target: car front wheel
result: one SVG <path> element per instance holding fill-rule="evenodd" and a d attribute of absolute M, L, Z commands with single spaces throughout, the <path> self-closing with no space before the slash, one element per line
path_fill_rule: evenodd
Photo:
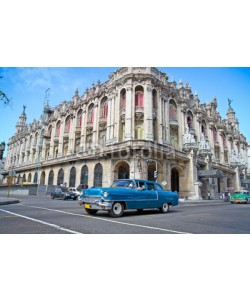
<path fill-rule="evenodd" d="M 160 209 L 161 212 L 163 213 L 167 213 L 169 210 L 169 204 L 168 203 L 164 203 Z"/>
<path fill-rule="evenodd" d="M 114 202 L 116 203 L 113 203 L 111 210 L 109 211 L 109 215 L 112 217 L 119 217 L 123 215 L 124 211 L 124 207 L 123 203 L 118 202 Z"/>

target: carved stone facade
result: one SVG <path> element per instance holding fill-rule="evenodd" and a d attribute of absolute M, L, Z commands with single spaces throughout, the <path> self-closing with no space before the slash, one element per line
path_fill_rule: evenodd
<path fill-rule="evenodd" d="M 247 163 L 247 140 L 239 131 L 239 123 L 230 102 L 226 120 L 222 119 L 217 109 L 216 97 L 208 104 L 201 103 L 197 94 L 193 94 L 189 84 L 169 82 L 166 74 L 152 67 L 120 68 L 110 75 L 109 80 L 102 84 L 98 81 L 97 85 L 93 85 L 80 97 L 77 89 L 70 102 L 63 102 L 54 108 L 45 105 L 42 117 L 27 126 L 25 108 L 16 126 L 16 134 L 9 139 L 5 168 L 5 176 L 11 169 L 16 172 L 16 182 L 20 183 L 26 181 L 47 185 L 67 184 L 76 186 L 80 184 L 109 186 L 115 178 L 141 178 L 153 180 L 157 162 L 158 182 L 167 182 L 167 189 L 177 190 L 181 196 L 191 199 L 206 198 L 209 191 L 212 197 L 217 197 L 219 192 L 240 187 L 240 174 L 246 173 Z M 221 172 L 208 172 L 216 168 Z M 151 164 L 146 160 L 151 159 Z"/>

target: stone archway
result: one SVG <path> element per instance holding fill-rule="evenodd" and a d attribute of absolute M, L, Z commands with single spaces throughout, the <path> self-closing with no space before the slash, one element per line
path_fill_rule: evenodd
<path fill-rule="evenodd" d="M 148 164 L 148 180 L 152 181 L 156 181 L 156 180 L 160 183 L 164 180 L 163 175 L 163 170 L 162 166 L 158 161 L 157 165 L 158 177 L 156 178 L 154 177 L 156 169 L 156 164 L 154 161 Z"/>
<path fill-rule="evenodd" d="M 43 171 L 40 178 L 40 184 L 43 185 L 45 184 L 45 172 Z"/>
<path fill-rule="evenodd" d="M 117 163 L 114 168 L 114 177 L 115 181 L 117 179 L 129 179 L 130 177 L 130 165 L 125 161 L 121 161 L 117 162 Z"/>

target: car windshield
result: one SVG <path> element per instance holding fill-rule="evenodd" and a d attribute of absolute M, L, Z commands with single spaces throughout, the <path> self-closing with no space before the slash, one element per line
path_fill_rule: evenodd
<path fill-rule="evenodd" d="M 134 182 L 131 180 L 117 180 L 113 182 L 111 186 L 113 188 L 134 188 Z"/>

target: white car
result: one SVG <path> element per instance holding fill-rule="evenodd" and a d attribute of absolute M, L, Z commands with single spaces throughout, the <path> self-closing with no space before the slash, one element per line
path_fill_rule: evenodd
<path fill-rule="evenodd" d="M 70 192 L 76 194 L 78 196 L 80 196 L 80 192 L 74 187 L 70 187 L 68 188 L 68 192 Z"/>

